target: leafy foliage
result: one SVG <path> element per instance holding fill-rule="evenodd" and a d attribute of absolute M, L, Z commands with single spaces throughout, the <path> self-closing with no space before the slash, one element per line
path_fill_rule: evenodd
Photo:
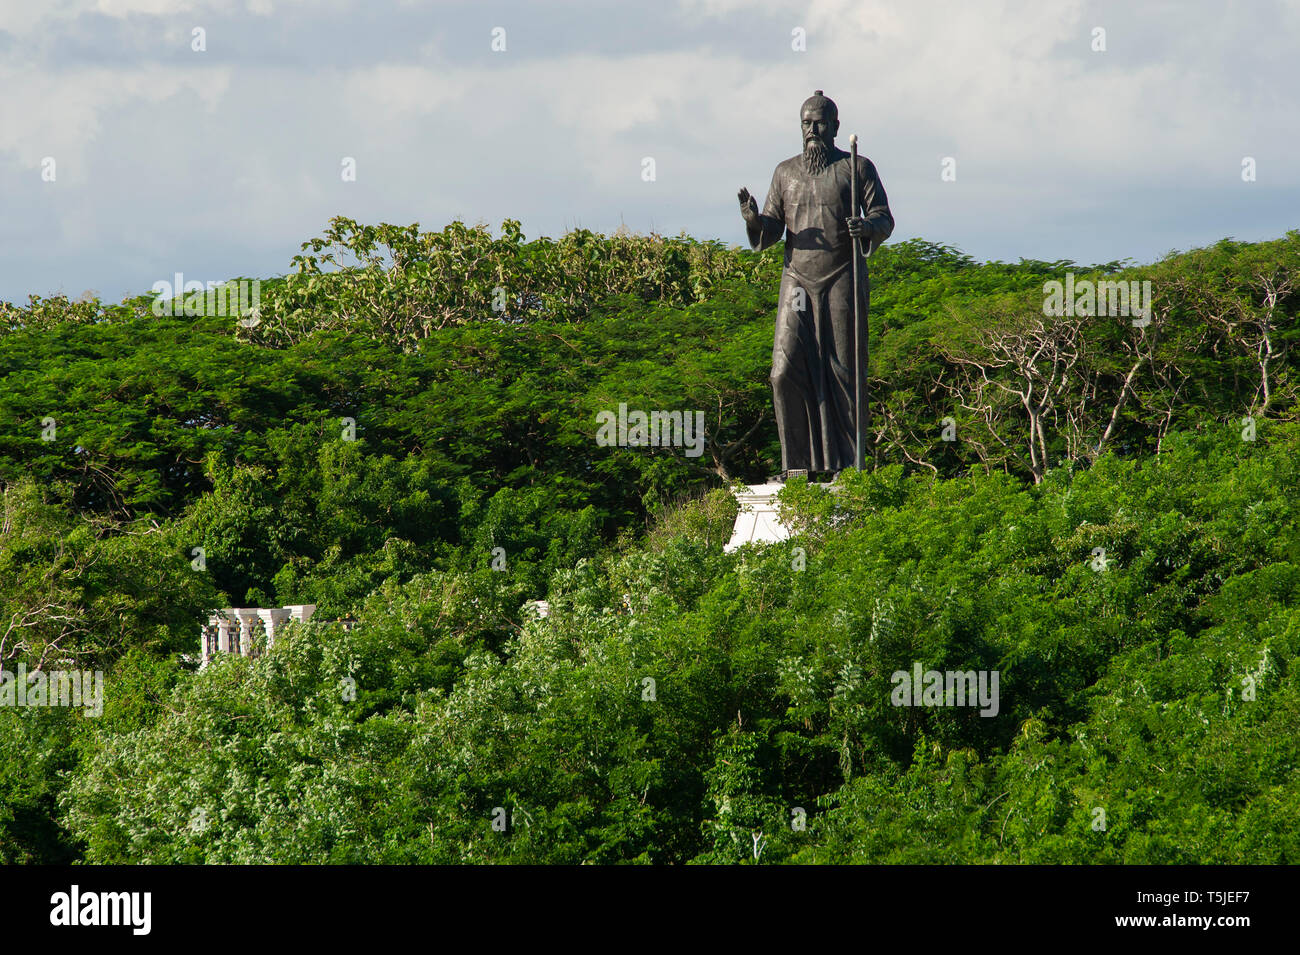
<path fill-rule="evenodd" d="M 1296 862 L 1300 857 L 1296 655 L 1300 648 L 1300 432 L 1294 419 L 1297 232 L 1269 243 L 1221 243 L 1145 266 L 1059 262 L 977 263 L 955 249 L 918 240 L 882 248 L 871 260 L 876 469 L 842 474 L 837 491 L 792 480 L 782 502 L 799 535 L 780 545 L 723 553 L 737 510 L 728 485 L 774 472 L 779 458 L 767 380 L 780 258 L 682 239 L 572 233 L 555 242 L 455 223 L 439 233 L 337 219 L 295 259 L 296 273 L 266 282 L 255 323 L 210 313 L 155 316 L 148 296 L 111 306 L 56 298 L 0 307 L 0 665 L 105 670 L 104 715 L 0 706 L 0 862 L 698 862 Z M 215 607 L 317 603 L 317 618 L 290 627 L 263 658 L 223 657 L 196 673 L 197 626 Z M 1043 284 L 1062 275 L 1153 281 L 1153 321 L 1044 315 Z M 595 415 L 619 407 L 703 410 L 708 438 L 699 458 L 678 447 L 600 447 Z M 999 673 L 998 708 L 895 705 L 895 675 L 922 670 Z"/>

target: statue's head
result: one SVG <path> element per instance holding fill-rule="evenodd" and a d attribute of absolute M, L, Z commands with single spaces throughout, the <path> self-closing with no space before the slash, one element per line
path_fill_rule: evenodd
<path fill-rule="evenodd" d="M 839 127 L 838 112 L 835 102 L 825 96 L 821 90 L 817 90 L 801 106 L 801 128 L 804 146 L 804 164 L 810 172 L 817 173 L 824 169 L 830 152 L 834 147 L 834 139 Z"/>

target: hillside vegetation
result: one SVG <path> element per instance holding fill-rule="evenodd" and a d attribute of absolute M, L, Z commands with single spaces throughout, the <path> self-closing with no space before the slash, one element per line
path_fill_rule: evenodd
<path fill-rule="evenodd" d="M 337 219 L 296 258 L 291 275 L 263 281 L 256 313 L 215 315 L 213 292 L 159 317 L 150 294 L 115 304 L 54 298 L 0 304 L 0 664 L 104 671 L 103 713 L 0 705 L 0 862 L 1300 862 L 1300 547 L 1296 349 L 1300 232 L 1263 244 L 1226 241 L 1149 264 L 977 263 L 953 248 L 917 240 L 884 246 L 871 260 L 874 472 L 845 474 L 839 495 L 793 481 L 783 499 L 800 534 L 785 544 L 724 555 L 736 509 L 726 485 L 780 469 L 768 376 L 781 251 L 746 253 L 715 242 L 575 232 L 555 241 L 455 223 L 438 233 Z M 198 627 L 216 607 L 317 603 L 317 621 L 291 627 L 265 658 L 223 658 L 197 673 Z M 596 414 L 619 407 L 703 411 L 708 442 L 697 458 L 676 447 L 600 447 Z M 894 705 L 892 673 L 920 669 L 998 672 L 998 710 Z M 1150 316 L 1044 315 L 1045 282 L 1151 281 Z"/>

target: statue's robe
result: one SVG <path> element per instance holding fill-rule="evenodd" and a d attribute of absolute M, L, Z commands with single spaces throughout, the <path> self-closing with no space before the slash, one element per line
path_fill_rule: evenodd
<path fill-rule="evenodd" d="M 855 384 L 858 361 L 855 345 L 851 263 L 853 248 L 846 221 L 851 214 L 850 154 L 836 148 L 829 154 L 825 170 L 815 175 L 808 172 L 800 155 L 778 164 L 760 219 L 747 225 L 751 247 L 762 251 L 785 235 L 784 269 L 776 320 L 771 378 L 783 469 L 834 472 L 855 465 Z M 894 220 L 873 163 L 859 155 L 857 164 L 859 206 L 868 226 L 859 246 L 868 255 L 893 232 Z M 859 255 L 860 320 L 865 334 L 869 302 L 868 270 Z"/>

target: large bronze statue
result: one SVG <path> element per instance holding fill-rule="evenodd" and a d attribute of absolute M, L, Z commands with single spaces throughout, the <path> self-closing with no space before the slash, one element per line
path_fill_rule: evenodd
<path fill-rule="evenodd" d="M 804 152 L 777 165 L 762 214 L 746 188 L 738 193 L 751 247 L 762 251 L 785 235 L 784 270 L 776 320 L 771 377 L 784 476 L 793 471 L 836 472 L 855 465 L 856 424 L 859 362 L 866 345 L 869 284 L 860 246 L 867 256 L 892 233 L 895 224 L 873 162 L 838 149 L 833 142 L 839 126 L 836 104 L 819 90 L 800 107 Z M 859 259 L 856 278 L 852 264 Z"/>

